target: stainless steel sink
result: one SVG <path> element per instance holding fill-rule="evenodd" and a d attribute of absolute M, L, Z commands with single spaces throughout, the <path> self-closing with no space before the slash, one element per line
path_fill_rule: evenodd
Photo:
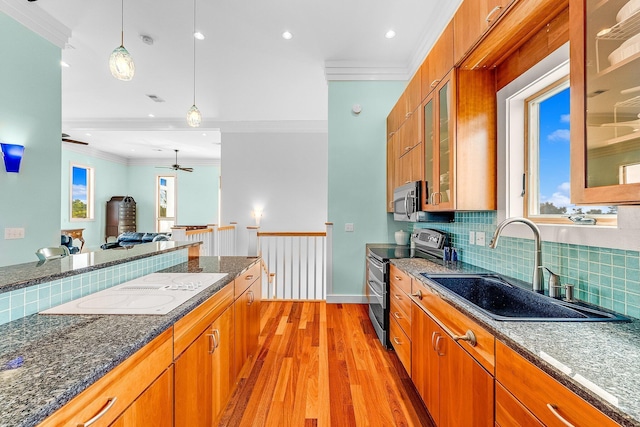
<path fill-rule="evenodd" d="M 469 302 L 495 320 L 508 321 L 581 321 L 629 321 L 629 319 L 613 313 L 606 312 L 585 304 L 562 301 L 531 291 L 510 283 L 499 275 L 491 274 L 437 274 L 421 273 L 426 278 Z"/>

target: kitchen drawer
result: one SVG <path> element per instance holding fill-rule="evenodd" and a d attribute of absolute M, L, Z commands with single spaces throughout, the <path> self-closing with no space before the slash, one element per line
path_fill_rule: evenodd
<path fill-rule="evenodd" d="M 394 284 L 407 294 L 411 294 L 411 277 L 398 268 L 394 265 L 390 265 L 390 283 Z"/>
<path fill-rule="evenodd" d="M 496 398 L 495 407 L 496 425 L 503 427 L 544 427 L 544 425 L 506 389 L 500 383 L 496 382 L 496 390 L 495 388 Z"/>
<path fill-rule="evenodd" d="M 399 358 L 405 368 L 406 372 L 411 376 L 411 342 L 410 340 L 396 321 L 392 318 L 389 323 L 390 323 L 389 339 Z"/>
<path fill-rule="evenodd" d="M 234 292 L 234 299 L 236 299 L 245 292 L 254 281 L 260 278 L 261 270 L 260 262 L 257 262 L 241 275 L 235 279 Z"/>
<path fill-rule="evenodd" d="M 409 297 L 393 283 L 391 283 L 390 290 L 391 294 L 390 299 L 390 316 L 396 320 L 410 340 L 411 338 L 411 301 Z"/>
<path fill-rule="evenodd" d="M 483 366 L 488 371 L 493 374 L 495 363 L 495 337 L 489 332 L 445 301 L 428 286 L 418 280 L 413 280 L 412 285 L 412 293 L 415 294 L 419 291 L 423 297 L 412 296 L 413 301 L 425 308 L 434 320 L 446 329 L 452 334 L 458 336 L 464 336 L 469 330 L 473 332 L 477 341 L 475 346 L 464 340 L 456 341 Z"/>
<path fill-rule="evenodd" d="M 229 283 L 216 293 L 185 316 L 177 321 L 174 326 L 174 354 L 176 359 L 209 325 L 223 313 L 225 309 L 231 305 L 233 301 L 233 284 Z"/>
<path fill-rule="evenodd" d="M 69 426 L 75 426 L 82 425 L 103 411 L 103 414 L 91 425 L 95 427 L 108 426 L 157 378 L 173 363 L 172 350 L 172 330 L 170 328 L 124 361 L 41 423 L 38 427 Z"/>
<path fill-rule="evenodd" d="M 498 340 L 496 346 L 496 379 L 545 425 L 563 427 L 567 425 L 586 426 L 612 427 L 618 425 L 604 414 L 520 355 Z M 567 421 L 561 421 L 561 417 Z"/>

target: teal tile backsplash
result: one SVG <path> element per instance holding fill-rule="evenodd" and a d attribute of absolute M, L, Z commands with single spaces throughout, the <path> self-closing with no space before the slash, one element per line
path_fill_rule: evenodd
<path fill-rule="evenodd" d="M 188 261 L 188 253 L 186 249 L 166 253 L 89 272 L 4 293 L 0 293 L 0 325 L 69 301 L 166 268 Z"/>
<path fill-rule="evenodd" d="M 622 250 L 542 241 L 543 265 L 559 275 L 563 284 L 574 284 L 576 298 L 631 317 L 640 318 L 640 255 L 638 251 Z M 532 277 L 534 253 L 534 240 L 501 236 L 497 249 L 491 249 L 486 246 L 478 246 L 469 244 L 469 231 L 481 231 L 485 232 L 487 246 L 496 228 L 496 212 L 490 212 L 456 212 L 454 223 L 422 223 L 410 224 L 410 228 L 433 228 L 448 232 L 451 238 L 453 246 L 457 248 L 460 260 L 511 277 L 530 282 Z M 545 282 L 549 278 L 545 272 Z"/>

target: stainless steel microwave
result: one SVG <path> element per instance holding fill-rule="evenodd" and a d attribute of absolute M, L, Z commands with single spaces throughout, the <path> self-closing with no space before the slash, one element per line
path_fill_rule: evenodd
<path fill-rule="evenodd" d="M 445 223 L 454 221 L 454 212 L 426 212 L 420 210 L 422 201 L 422 181 L 410 182 L 394 189 L 393 203 L 394 209 L 394 221 L 421 222 L 440 222 Z"/>
<path fill-rule="evenodd" d="M 394 219 L 396 221 L 404 221 L 417 222 L 417 212 L 419 211 L 421 199 L 421 181 L 414 181 L 395 188 L 393 193 Z"/>

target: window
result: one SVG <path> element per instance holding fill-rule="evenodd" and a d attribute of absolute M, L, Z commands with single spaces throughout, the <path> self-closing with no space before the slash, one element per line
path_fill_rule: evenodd
<path fill-rule="evenodd" d="M 71 221 L 94 220 L 94 169 L 90 167 L 73 164 L 71 165 L 70 212 L 70 217 Z"/>
<path fill-rule="evenodd" d="M 157 176 L 156 195 L 156 217 L 157 215 L 156 228 L 156 232 L 171 232 L 171 227 L 175 226 L 176 208 L 176 176 Z"/>
<path fill-rule="evenodd" d="M 525 127 L 525 175 L 523 192 L 524 198 L 524 215 L 537 222 L 567 223 L 572 220 L 577 223 L 584 223 L 583 215 L 594 218 L 599 222 L 611 223 L 611 218 L 615 219 L 617 208 L 613 206 L 576 206 L 570 202 L 570 127 L 569 112 L 570 108 L 569 82 L 568 75 L 552 83 L 524 100 Z M 536 88 L 541 84 L 536 82 L 531 86 Z"/>

